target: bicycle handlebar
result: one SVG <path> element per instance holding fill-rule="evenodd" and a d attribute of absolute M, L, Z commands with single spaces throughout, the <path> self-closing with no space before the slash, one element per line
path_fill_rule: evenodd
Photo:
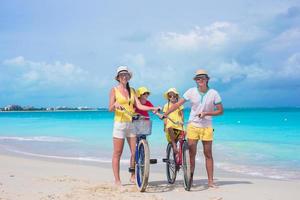
<path fill-rule="evenodd" d="M 121 110 L 122 110 L 128 114 L 128 115 L 132 117 L 132 120 L 146 120 L 147 118 L 147 120 L 151 118 L 149 117 L 148 117 L 137 114 L 129 112 L 127 109 L 121 106 Z"/>
<path fill-rule="evenodd" d="M 132 117 L 132 120 L 141 120 L 150 119 L 150 117 L 148 117 L 137 114 L 129 112 L 127 109 L 122 106 L 121 105 L 121 110 L 125 110 L 123 111 L 125 112 L 130 116 Z M 164 114 L 158 113 L 162 110 L 160 109 L 157 110 L 159 111 L 153 114 L 157 115 L 161 120 L 165 118 L 166 118 L 174 124 L 177 125 L 184 125 L 184 123 L 182 122 L 176 121 L 176 122 L 169 117 L 168 116 L 166 117 L 162 115 Z"/>
<path fill-rule="evenodd" d="M 159 113 L 155 113 L 161 120 L 165 118 L 171 121 L 173 124 L 178 125 L 184 125 L 184 123 L 179 121 L 176 121 L 176 122 L 169 117 L 167 115 L 166 118 L 163 114 Z"/>

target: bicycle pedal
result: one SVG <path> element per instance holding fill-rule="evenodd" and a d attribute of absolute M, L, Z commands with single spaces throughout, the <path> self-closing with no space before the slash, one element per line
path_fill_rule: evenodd
<path fill-rule="evenodd" d="M 157 159 L 150 159 L 150 164 L 157 164 Z"/>
<path fill-rule="evenodd" d="M 168 159 L 167 158 L 163 158 L 162 161 L 164 162 L 168 162 Z"/>
<path fill-rule="evenodd" d="M 135 172 L 135 168 L 131 167 L 129 167 L 128 170 L 130 173 L 134 173 Z"/>

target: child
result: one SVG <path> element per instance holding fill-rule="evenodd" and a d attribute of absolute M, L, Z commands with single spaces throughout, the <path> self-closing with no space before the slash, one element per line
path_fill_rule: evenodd
<path fill-rule="evenodd" d="M 152 103 L 147 99 L 150 94 L 150 91 L 145 87 L 141 87 L 137 89 L 137 96 L 139 99 L 142 105 L 147 105 L 145 106 L 153 107 Z M 141 110 L 136 107 L 135 108 L 135 112 L 140 115 L 143 116 L 148 117 L 144 120 L 149 120 L 149 115 L 147 111 L 145 111 Z"/>
<path fill-rule="evenodd" d="M 164 129 L 166 133 L 166 137 L 168 141 L 172 143 L 173 149 L 177 157 L 178 150 L 176 145 L 176 141 L 181 132 L 181 131 L 185 130 L 183 128 L 183 106 L 181 106 L 173 112 L 168 115 L 169 118 L 175 122 L 179 122 L 181 124 L 174 124 L 173 122 L 166 118 L 164 121 Z M 163 110 L 164 113 L 168 111 L 171 106 L 177 102 L 179 98 L 179 94 L 176 90 L 175 88 L 171 88 L 166 92 L 165 92 L 164 96 L 168 101 L 169 102 L 164 105 Z"/>

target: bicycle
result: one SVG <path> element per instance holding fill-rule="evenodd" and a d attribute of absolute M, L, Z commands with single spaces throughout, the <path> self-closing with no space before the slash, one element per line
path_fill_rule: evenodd
<path fill-rule="evenodd" d="M 150 151 L 149 146 L 147 140 L 147 136 L 151 134 L 152 130 L 152 123 L 149 117 L 145 117 L 140 115 L 138 115 L 131 113 L 125 109 L 124 110 L 125 112 L 132 117 L 133 125 L 134 123 L 135 133 L 137 134 L 136 138 L 135 157 L 135 167 L 133 168 L 129 168 L 129 172 L 134 172 L 135 174 L 135 180 L 137 188 L 140 192 L 144 192 L 145 191 L 148 184 L 149 174 L 150 168 L 150 164 L 155 164 L 157 163 L 157 159 L 150 159 Z"/>
<path fill-rule="evenodd" d="M 176 140 L 176 144 L 179 150 L 177 158 L 175 153 L 174 152 L 173 146 L 171 142 L 168 143 L 166 150 L 166 158 L 163 158 L 163 162 L 167 163 L 166 164 L 166 173 L 168 181 L 168 183 L 173 184 L 175 183 L 177 173 L 182 167 L 183 173 L 183 179 L 184 187 L 186 191 L 190 191 L 191 185 L 191 178 L 190 161 L 190 157 L 188 143 L 185 138 L 185 131 L 181 131 L 177 139 Z M 178 125 L 179 124 L 183 125 L 183 123 L 178 122 L 174 122 L 173 120 L 168 117 L 167 117 L 171 122 Z M 164 117 L 160 117 L 161 119 Z"/>

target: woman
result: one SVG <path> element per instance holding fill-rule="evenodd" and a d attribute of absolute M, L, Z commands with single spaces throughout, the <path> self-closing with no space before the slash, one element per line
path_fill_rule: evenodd
<path fill-rule="evenodd" d="M 192 179 L 195 167 L 195 158 L 197 150 L 197 145 L 199 140 L 201 140 L 203 145 L 203 150 L 205 158 L 206 163 L 206 167 L 208 179 L 208 187 L 215 187 L 213 180 L 213 166 L 212 145 L 213 137 L 212 116 L 215 116 L 223 114 L 223 107 L 221 101 L 221 97 L 217 91 L 208 87 L 208 83 L 209 79 L 208 73 L 204 70 L 201 69 L 196 71 L 194 78 L 197 86 L 189 89 L 184 93 L 183 97 L 168 110 L 162 117 L 165 117 L 172 112 L 182 105 L 187 101 L 191 101 L 191 110 L 188 123 L 187 130 L 187 135 L 190 153 L 191 169 L 191 175 Z"/>
<path fill-rule="evenodd" d="M 131 168 L 134 168 L 134 158 L 135 150 L 136 134 L 134 133 L 134 129 L 131 116 L 127 113 L 134 113 L 134 107 L 135 105 L 138 109 L 147 111 L 150 110 L 156 111 L 159 109 L 156 107 L 150 107 L 142 105 L 136 96 L 134 89 L 129 86 L 129 81 L 133 75 L 126 66 L 120 66 L 117 70 L 117 74 L 115 78 L 118 82 L 117 86 L 111 89 L 110 96 L 109 107 L 109 111 L 115 112 L 113 132 L 113 147 L 112 166 L 116 185 L 121 185 L 120 173 L 120 160 L 123 150 L 125 137 L 129 145 L 131 151 L 131 155 L 130 162 Z M 134 171 L 131 175 L 130 182 L 135 182 Z"/>

